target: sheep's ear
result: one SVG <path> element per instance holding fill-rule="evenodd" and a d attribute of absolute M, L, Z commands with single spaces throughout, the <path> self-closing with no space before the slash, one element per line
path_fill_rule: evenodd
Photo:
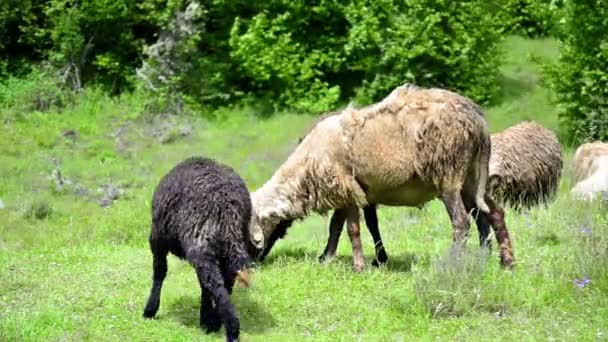
<path fill-rule="evenodd" d="M 249 226 L 249 238 L 252 244 L 258 249 L 262 249 L 264 246 L 264 234 L 262 229 L 258 223 L 257 218 L 258 217 L 254 214 L 251 218 Z"/>

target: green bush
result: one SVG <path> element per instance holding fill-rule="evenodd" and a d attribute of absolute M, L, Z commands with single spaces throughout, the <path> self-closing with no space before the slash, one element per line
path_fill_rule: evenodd
<path fill-rule="evenodd" d="M 34 66 L 29 74 L 18 78 L 12 76 L 5 79 L 0 85 L 0 110 L 2 110 L 1 116 L 6 120 L 21 116 L 25 113 L 34 112 L 32 111 L 45 112 L 51 110 L 61 110 L 67 106 L 73 104 L 75 94 L 71 91 L 62 87 L 59 83 L 55 70 L 47 66 L 42 67 Z"/>
<path fill-rule="evenodd" d="M 39 62 L 44 59 L 45 51 L 51 46 L 48 42 L 48 37 L 40 29 L 43 24 L 44 18 L 44 1 L 34 0 L 4 0 L 0 2 L 0 78 L 6 77 L 10 74 L 20 76 L 29 73 L 31 62 Z"/>
<path fill-rule="evenodd" d="M 499 57 L 496 47 L 500 37 L 500 29 L 497 20 L 499 13 L 486 5 L 484 1 L 447 1 L 413 0 L 405 2 L 390 0 L 370 1 L 359 0 L 342 2 L 274 1 L 268 8 L 249 19 L 237 19 L 230 33 L 231 55 L 250 79 L 253 92 L 271 97 L 281 105 L 303 110 L 316 112 L 331 109 L 338 101 L 354 97 L 357 102 L 364 104 L 379 100 L 399 84 L 406 82 L 450 88 L 462 92 L 480 102 L 488 101 L 496 91 L 496 80 Z"/>
<path fill-rule="evenodd" d="M 519 34 L 533 38 L 538 37 L 553 35 L 557 26 L 561 13 L 560 11 L 563 6 L 564 0 L 506 0 L 500 4 L 504 13 L 503 24 L 507 33 Z"/>
<path fill-rule="evenodd" d="M 502 13 L 484 1 L 413 0 L 285 1 L 250 2 L 242 0 L 198 2 L 200 14 L 189 29 L 179 18 L 193 1 L 189 0 L 152 0 L 139 3 L 127 0 L 30 0 L 20 1 L 10 0 L 0 5 L 0 56 L 0 78 L 29 73 L 32 65 L 48 60 L 58 72 L 57 77 L 62 85 L 77 90 L 91 84 L 100 84 L 113 95 L 135 88 L 136 68 L 149 67 L 143 86 L 156 89 L 151 97 L 161 112 L 166 107 L 179 107 L 185 102 L 213 107 L 235 102 L 244 98 L 266 99 L 277 107 L 319 112 L 336 107 L 340 102 L 353 99 L 362 104 L 373 102 L 385 96 L 394 87 L 405 82 L 449 88 L 463 93 L 482 103 L 489 100 L 495 92 L 499 56 L 496 47 L 500 37 Z M 155 55 L 146 48 L 162 46 L 163 39 L 167 39 L 164 52 Z"/>
<path fill-rule="evenodd" d="M 558 36 L 562 44 L 559 60 L 555 65 L 549 65 L 544 68 L 547 76 L 546 82 L 555 93 L 559 104 L 561 123 L 574 142 L 599 139 L 608 140 L 608 7 L 604 1 L 600 0 L 582 2 L 574 1 L 567 1 L 564 10 L 563 26 L 560 28 Z"/>
<path fill-rule="evenodd" d="M 175 3 L 184 1 L 161 0 L 147 1 L 141 4 L 127 0 L 90 0 L 86 1 L 68 0 L 27 0 L 23 1 L 10 0 L 0 3 L 0 58 L 0 77 L 5 77 L 9 74 L 21 76 L 31 71 L 30 66 L 45 60 L 52 62 L 55 67 L 61 70 L 61 81 L 75 89 L 79 89 L 87 83 L 95 83 L 103 85 L 108 91 L 115 94 L 131 88 L 134 69 L 141 63 L 142 52 L 144 44 L 152 42 L 161 25 L 166 22 L 167 12 L 171 13 Z"/>

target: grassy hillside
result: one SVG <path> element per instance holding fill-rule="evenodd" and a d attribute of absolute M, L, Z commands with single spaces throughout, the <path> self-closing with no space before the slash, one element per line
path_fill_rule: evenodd
<path fill-rule="evenodd" d="M 88 91 L 73 108 L 61 113 L 24 112 L 8 117 L 11 108 L 5 108 L 0 142 L 0 341 L 74 340 L 185 341 L 197 339 L 222 341 L 224 332 L 205 336 L 198 327 L 199 289 L 193 268 L 169 256 L 169 273 L 164 287 L 158 319 L 149 321 L 141 317 L 151 281 L 151 255 L 147 247 L 151 194 L 160 177 L 179 161 L 193 154 L 204 154 L 231 165 L 241 173 L 252 190 L 262 185 L 284 159 L 313 117 L 286 114 L 262 121 L 245 109 L 217 113 L 226 119 L 213 123 L 197 118 L 146 118 L 139 115 L 143 110 L 142 100 L 131 96 L 111 101 L 94 91 Z M 557 201 L 548 207 L 519 213 L 510 210 L 506 213 L 518 265 L 512 273 L 500 270 L 495 246 L 489 261 L 479 253 L 475 224 L 465 261 L 455 264 L 445 257 L 453 235 L 443 205 L 435 200 L 423 209 L 383 208 L 379 211 L 380 228 L 390 259 L 385 269 L 371 268 L 373 245 L 367 230 L 362 228 L 367 269 L 359 275 L 351 271 L 350 243 L 344 233 L 336 262 L 321 266 L 316 260 L 326 242 L 328 218 L 313 215 L 294 225 L 286 239 L 279 242 L 266 262 L 254 271 L 252 289 L 236 288 L 232 298 L 240 315 L 243 341 L 290 340 L 394 340 L 597 340 L 608 339 L 608 222 L 605 203 L 586 206 L 574 204 L 567 199 L 568 181 L 564 177 Z M 538 69 L 527 59 L 530 52 L 553 58 L 556 54 L 556 42 L 509 38 L 504 45 L 508 57 L 503 69 L 503 100 L 487 110 L 491 130 L 498 131 L 523 119 L 534 119 L 556 130 L 555 110 L 538 82 Z M 589 283 L 576 284 L 586 277 Z"/>

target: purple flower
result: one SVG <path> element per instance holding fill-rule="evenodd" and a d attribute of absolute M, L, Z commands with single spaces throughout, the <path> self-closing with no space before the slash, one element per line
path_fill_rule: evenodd
<path fill-rule="evenodd" d="M 583 226 L 579 231 L 584 234 L 591 234 L 592 231 L 591 230 L 588 226 Z"/>
<path fill-rule="evenodd" d="M 608 202 L 608 191 L 601 191 L 602 195 L 602 202 Z"/>
<path fill-rule="evenodd" d="M 590 279 L 587 277 L 586 277 L 582 280 L 580 280 L 577 278 L 574 279 L 574 283 L 580 288 L 584 288 L 588 283 L 589 285 Z"/>

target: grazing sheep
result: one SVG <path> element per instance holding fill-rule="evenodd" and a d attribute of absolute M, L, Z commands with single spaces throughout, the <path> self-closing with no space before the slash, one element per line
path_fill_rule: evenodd
<path fill-rule="evenodd" d="M 363 209 L 365 223 L 374 241 L 375 253 L 375 259 L 371 264 L 376 267 L 387 262 L 388 257 L 382 241 L 378 226 L 377 211 L 375 205 L 366 205 Z M 319 262 L 325 262 L 331 260 L 335 255 L 340 235 L 347 217 L 347 213 L 344 208 L 335 209 L 330 220 L 330 232 L 335 231 L 341 232 L 336 235 L 330 235 L 330 238 L 323 253 L 319 258 Z M 303 135 L 297 140 L 299 145 L 318 123 L 331 116 L 340 114 L 339 110 L 331 112 L 325 113 L 314 119 Z M 267 248 L 262 255 L 263 259 L 269 251 Z M 281 238 L 285 235 L 283 234 Z"/>
<path fill-rule="evenodd" d="M 561 146 L 554 132 L 534 122 L 523 122 L 491 136 L 492 147 L 489 165 L 489 178 L 488 189 L 495 199 L 503 203 L 510 203 L 517 208 L 521 205 L 528 207 L 554 199 L 558 187 L 563 165 Z M 372 205 L 363 208 L 366 225 L 374 241 L 376 259 L 372 262 L 374 266 L 385 263 L 388 259 L 379 231 L 376 208 Z M 343 210 L 339 209 L 334 212 L 330 221 L 330 231 L 343 228 L 331 228 L 332 225 L 343 225 L 345 220 Z M 330 241 L 319 259 L 323 261 L 332 256 L 330 246 L 337 246 L 337 241 Z M 306 132 L 307 135 L 316 124 L 323 120 L 315 120 Z M 331 113 L 322 117 L 330 116 L 336 113 Z M 303 141 L 304 136 L 298 140 Z"/>
<path fill-rule="evenodd" d="M 247 265 L 263 245 L 263 235 L 251 222 L 252 211 L 250 194 L 242 178 L 231 168 L 204 157 L 192 157 L 180 163 L 162 178 L 153 195 L 152 208 L 152 226 L 149 242 L 153 257 L 153 281 L 151 291 L 143 316 L 149 318 L 153 318 L 159 309 L 162 284 L 167 272 L 167 254 L 170 252 L 181 259 L 185 259 L 195 268 L 201 290 L 200 323 L 201 327 L 206 327 L 208 333 L 219 330 L 223 323 L 228 341 L 238 340 L 239 332 L 239 321 L 234 307 L 230 300 L 230 296 L 236 277 L 246 286 L 248 285 Z"/>
<path fill-rule="evenodd" d="M 339 213 L 344 214 L 353 251 L 353 262 L 356 272 L 363 268 L 359 224 L 359 209 L 380 204 L 396 206 L 420 206 L 435 198 L 441 198 L 452 221 L 454 247 L 464 244 L 468 238 L 469 224 L 468 212 L 479 208 L 478 227 L 487 241 L 490 223 L 494 229 L 500 248 L 501 265 L 511 267 L 513 256 L 510 239 L 504 220 L 504 211 L 486 193 L 486 187 L 491 144 L 486 122 L 481 108 L 463 96 L 443 89 L 424 89 L 409 84 L 398 87 L 379 103 L 359 109 L 350 106 L 337 114 L 328 116 L 316 124 L 287 159 L 264 185 L 252 194 L 254 224 L 262 228 L 266 242 L 263 257 L 269 252 L 276 240 L 284 236 L 293 220 L 301 219 L 311 212 L 323 214 L 332 209 L 339 209 Z M 328 242 L 330 254 L 335 254 L 335 248 L 329 244 L 339 236 L 341 225 L 332 226 Z"/>
<path fill-rule="evenodd" d="M 600 141 L 589 143 L 582 144 L 576 151 L 571 162 L 571 178 L 575 186 L 571 189 L 571 193 L 576 199 L 589 201 L 594 199 L 598 193 L 604 193 L 608 192 L 608 144 Z"/>
<path fill-rule="evenodd" d="M 504 204 L 509 203 L 517 209 L 521 207 L 529 208 L 533 206 L 551 201 L 555 198 L 563 166 L 561 146 L 554 132 L 534 122 L 526 121 L 510 127 L 502 132 L 491 135 L 492 151 L 489 166 L 489 190 L 495 199 Z"/>

